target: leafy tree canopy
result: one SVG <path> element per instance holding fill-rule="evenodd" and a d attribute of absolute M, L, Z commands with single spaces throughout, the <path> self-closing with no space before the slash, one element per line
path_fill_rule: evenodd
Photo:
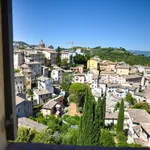
<path fill-rule="evenodd" d="M 139 103 L 138 103 L 132 106 L 133 110 L 134 108 L 137 109 L 145 109 L 149 114 L 150 112 L 150 107 L 149 103 L 143 102 Z"/>
<path fill-rule="evenodd" d="M 77 64 L 82 64 L 86 65 L 87 62 L 86 57 L 80 54 L 76 54 L 78 55 L 74 56 L 74 63 Z"/>
<path fill-rule="evenodd" d="M 32 141 L 36 135 L 38 133 L 34 130 L 33 130 L 23 127 L 19 127 L 18 130 L 18 135 L 15 141 L 16 142 L 28 142 L 26 143 L 31 142 L 32 142 Z"/>
<path fill-rule="evenodd" d="M 132 97 L 131 93 L 128 93 L 125 99 L 130 105 L 133 105 L 137 103 L 136 99 Z"/>
<path fill-rule="evenodd" d="M 87 85 L 80 83 L 74 83 L 70 86 L 69 91 L 70 95 L 71 93 L 70 100 L 70 101 L 74 102 L 79 106 L 83 107 L 84 101 L 85 92 L 87 87 Z"/>
<path fill-rule="evenodd" d="M 110 133 L 111 132 L 105 129 L 102 129 L 101 132 L 101 145 L 107 147 L 114 147 L 115 145 L 114 138 L 112 134 Z"/>
<path fill-rule="evenodd" d="M 19 73 L 21 71 L 19 69 L 15 68 L 14 69 L 14 73 Z"/>
<path fill-rule="evenodd" d="M 72 83 L 72 75 L 65 73 L 64 73 L 62 77 L 62 81 L 61 86 L 64 91 L 69 92 L 69 89 Z"/>
<path fill-rule="evenodd" d="M 114 112 L 119 109 L 120 105 L 120 104 L 119 100 L 115 105 L 114 110 Z"/>

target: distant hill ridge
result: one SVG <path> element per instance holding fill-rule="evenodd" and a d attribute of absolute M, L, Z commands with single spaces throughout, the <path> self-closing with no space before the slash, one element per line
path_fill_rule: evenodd
<path fill-rule="evenodd" d="M 29 46 L 30 45 L 25 42 L 21 41 L 15 41 L 12 43 L 16 44 L 23 45 L 21 46 L 25 45 Z"/>

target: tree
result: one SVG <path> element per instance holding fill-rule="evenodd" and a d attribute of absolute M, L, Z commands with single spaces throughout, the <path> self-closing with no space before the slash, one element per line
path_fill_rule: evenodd
<path fill-rule="evenodd" d="M 80 83 L 74 83 L 70 86 L 69 90 L 70 96 L 70 100 L 71 102 L 75 102 L 79 107 L 83 107 L 84 101 L 85 93 L 87 86 L 87 85 Z"/>
<path fill-rule="evenodd" d="M 143 147 L 139 144 L 135 144 L 135 143 L 128 144 L 127 142 L 127 138 L 124 134 L 123 132 L 119 132 L 117 135 L 118 143 L 117 142 L 117 147 L 138 147 L 136 148 L 141 147 Z"/>
<path fill-rule="evenodd" d="M 59 139 L 56 140 L 55 136 L 52 130 L 51 129 L 47 129 L 37 134 L 36 135 L 32 142 L 39 143 L 54 144 L 60 144 L 60 139 L 58 140 Z"/>
<path fill-rule="evenodd" d="M 101 130 L 104 126 L 105 112 L 106 103 L 106 99 L 105 97 L 101 100 L 99 97 L 97 103 L 91 93 L 89 86 L 86 90 L 85 101 L 83 111 L 83 116 L 81 117 L 79 129 L 79 145 L 83 145 L 96 146 L 101 145 Z"/>
<path fill-rule="evenodd" d="M 138 103 L 131 107 L 134 109 L 145 109 L 149 114 L 150 112 L 150 107 L 149 103 L 143 102 L 139 102 L 141 103 Z"/>
<path fill-rule="evenodd" d="M 59 46 L 56 50 L 57 54 L 56 59 L 56 63 L 59 67 L 61 64 L 61 48 Z"/>
<path fill-rule="evenodd" d="M 49 46 L 48 47 L 48 48 L 53 49 L 55 48 L 51 45 Z"/>
<path fill-rule="evenodd" d="M 69 131 L 65 134 L 62 136 L 62 144 L 71 145 L 77 145 L 78 133 L 78 129 L 70 129 L 70 131 Z"/>
<path fill-rule="evenodd" d="M 111 132 L 105 129 L 102 129 L 101 132 L 101 145 L 107 147 L 114 147 L 115 145 L 114 138 L 112 134 L 110 133 Z"/>
<path fill-rule="evenodd" d="M 137 64 L 145 66 L 150 66 L 150 57 L 148 57 L 140 55 L 136 55 L 131 52 L 124 50 L 126 49 L 120 48 L 122 49 L 118 48 L 108 48 L 110 47 L 102 48 L 98 48 L 98 47 L 95 49 L 90 49 L 91 54 L 94 56 L 98 56 L 102 59 L 106 60 L 110 60 L 114 62 L 118 61 L 119 62 L 123 61 L 128 64 L 131 65 L 135 65 Z"/>
<path fill-rule="evenodd" d="M 121 102 L 118 115 L 117 128 L 117 134 L 119 132 L 123 132 L 124 118 L 124 101 L 122 98 Z"/>
<path fill-rule="evenodd" d="M 102 105 L 102 101 L 99 97 L 98 100 L 98 102 L 94 104 L 97 105 L 95 107 L 94 120 L 93 124 L 94 122 L 93 133 L 91 136 L 93 136 L 93 145 L 97 146 L 101 144 L 100 138 L 101 132 L 99 131 L 101 131 L 100 127 L 103 126 L 103 111 L 102 107 L 103 103 Z"/>
<path fill-rule="evenodd" d="M 46 116 L 46 125 L 55 132 L 58 131 L 62 130 L 61 129 L 62 122 L 61 118 L 57 118 L 56 116 L 52 115 L 48 116 Z"/>
<path fill-rule="evenodd" d="M 125 99 L 130 105 L 133 105 L 137 103 L 136 99 L 132 97 L 131 93 L 128 93 Z"/>
<path fill-rule="evenodd" d="M 118 142 L 117 145 L 119 147 L 128 147 L 127 140 L 127 138 L 122 131 L 120 132 L 118 132 L 117 135 Z"/>
<path fill-rule="evenodd" d="M 70 59 L 70 66 L 74 66 L 73 65 L 74 60 L 73 62 L 73 56 L 71 54 Z"/>
<path fill-rule="evenodd" d="M 64 59 L 62 60 L 61 61 L 61 67 L 66 68 L 64 69 L 69 69 L 68 59 Z"/>
<path fill-rule="evenodd" d="M 114 111 L 115 113 L 116 109 L 117 111 L 120 106 L 120 102 L 119 101 L 115 104 Z"/>
<path fill-rule="evenodd" d="M 103 126 L 104 126 L 105 115 L 106 111 L 106 97 L 104 96 L 102 100 L 102 114 Z"/>
<path fill-rule="evenodd" d="M 64 73 L 62 77 L 61 87 L 64 91 L 69 92 L 69 89 L 72 83 L 72 75 L 65 73 Z"/>
<path fill-rule="evenodd" d="M 94 125 L 93 123 L 95 110 L 94 112 L 94 97 L 93 97 L 89 87 L 86 90 L 85 100 L 84 107 L 83 116 L 81 117 L 79 129 L 79 135 L 78 144 L 83 146 L 85 145 L 89 146 L 93 145 L 93 131 Z"/>
<path fill-rule="evenodd" d="M 21 71 L 17 68 L 14 68 L 14 73 L 19 73 Z"/>
<path fill-rule="evenodd" d="M 32 141 L 36 135 L 38 133 L 34 130 L 33 130 L 23 127 L 19 127 L 18 130 L 18 135 L 15 141 L 16 142 L 32 142 Z"/>
<path fill-rule="evenodd" d="M 87 61 L 85 57 L 86 56 L 84 56 L 80 54 L 76 54 L 78 55 L 74 56 L 74 63 L 77 64 L 82 64 L 86 65 Z"/>

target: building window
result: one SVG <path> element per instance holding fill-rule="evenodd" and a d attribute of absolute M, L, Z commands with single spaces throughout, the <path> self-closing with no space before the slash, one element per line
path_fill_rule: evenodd
<path fill-rule="evenodd" d="M 20 84 L 22 84 L 22 81 L 20 81 Z"/>
<path fill-rule="evenodd" d="M 18 112 L 20 112 L 20 109 L 18 109 Z"/>

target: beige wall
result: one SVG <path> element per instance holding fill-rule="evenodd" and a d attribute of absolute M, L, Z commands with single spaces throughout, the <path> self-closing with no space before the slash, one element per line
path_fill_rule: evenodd
<path fill-rule="evenodd" d="M 117 74 L 122 75 L 129 75 L 129 69 L 118 68 L 116 69 L 117 73 Z"/>
<path fill-rule="evenodd" d="M 51 110 L 43 109 L 41 109 L 41 114 L 42 112 L 43 116 L 50 115 L 52 114 Z"/>

